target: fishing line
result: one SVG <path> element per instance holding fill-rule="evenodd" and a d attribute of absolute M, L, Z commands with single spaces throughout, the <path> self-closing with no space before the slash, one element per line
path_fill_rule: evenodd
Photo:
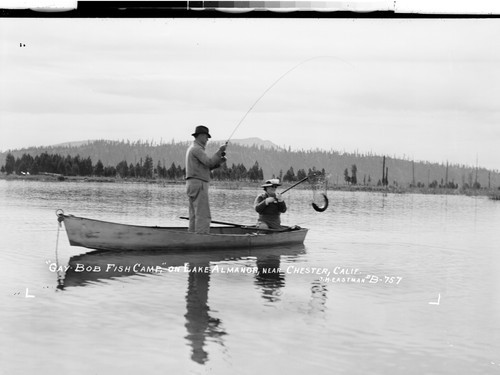
<path fill-rule="evenodd" d="M 235 133 L 247 116 L 252 110 L 255 106 L 266 94 L 269 91 L 282 79 L 287 75 L 300 66 L 310 61 L 321 58 L 333 58 L 343 62 L 352 66 L 351 64 L 343 60 L 333 56 L 314 56 L 316 57 L 309 58 L 300 62 L 291 68 L 283 74 L 268 87 L 257 99 L 251 106 L 241 119 L 230 135 L 226 142 L 226 146 L 227 145 Z"/>

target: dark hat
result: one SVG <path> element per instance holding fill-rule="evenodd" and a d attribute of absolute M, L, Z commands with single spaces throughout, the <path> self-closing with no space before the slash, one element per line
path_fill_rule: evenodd
<path fill-rule="evenodd" d="M 209 129 L 207 127 L 200 125 L 201 126 L 196 126 L 195 132 L 191 135 L 196 137 L 199 134 L 207 134 L 209 139 L 210 137 L 211 139 L 211 135 L 209 133 Z"/>
<path fill-rule="evenodd" d="M 264 187 L 281 186 L 281 182 L 280 184 L 279 179 L 275 178 L 275 179 L 266 180 L 265 183 L 260 187 Z"/>

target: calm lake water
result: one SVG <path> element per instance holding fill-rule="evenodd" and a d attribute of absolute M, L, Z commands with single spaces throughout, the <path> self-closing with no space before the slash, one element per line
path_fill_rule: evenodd
<path fill-rule="evenodd" d="M 128 374 L 136 373 L 229 374 L 500 374 L 500 203 L 483 197 L 337 192 L 329 192 L 330 206 L 323 214 L 311 209 L 311 191 L 293 189 L 284 195 L 289 208 L 282 221 L 286 224 L 297 224 L 310 229 L 303 246 L 272 249 L 180 253 L 101 253 L 78 247 L 70 247 L 63 226 L 59 232 L 55 209 L 62 209 L 68 214 L 125 223 L 166 226 L 186 226 L 179 216 L 187 216 L 187 205 L 183 185 L 10 181 L 0 180 L 0 257 L 2 269 L 0 324 L 0 372 L 6 374 Z M 228 190 L 211 188 L 212 219 L 252 225 L 257 217 L 251 206 L 259 189 Z M 185 263 L 190 268 L 207 266 L 210 272 L 186 272 Z M 145 266 L 160 266 L 162 272 L 143 272 Z"/>

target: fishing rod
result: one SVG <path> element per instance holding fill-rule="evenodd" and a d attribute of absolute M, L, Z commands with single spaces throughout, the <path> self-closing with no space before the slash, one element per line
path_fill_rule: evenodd
<path fill-rule="evenodd" d="M 308 59 L 300 62 L 287 71 L 283 74 L 268 87 L 257 99 L 251 106 L 244 115 L 236 126 L 226 142 L 226 146 L 228 144 L 230 140 L 241 124 L 247 116 L 255 106 L 265 95 L 269 90 L 273 87 L 283 78 L 288 74 L 294 70 L 299 66 L 308 61 L 315 58 L 315 57 Z"/>
<path fill-rule="evenodd" d="M 346 62 L 342 60 L 332 56 L 316 56 L 301 61 L 287 71 L 283 74 L 268 87 L 257 99 L 251 106 L 244 115 L 238 123 L 230 135 L 225 144 L 227 146 L 234 134 L 248 115 L 259 101 L 265 96 L 267 92 L 271 90 L 277 83 L 287 75 L 297 68 L 301 65 L 306 63 L 312 60 L 322 58 L 334 58 L 341 61 Z"/>

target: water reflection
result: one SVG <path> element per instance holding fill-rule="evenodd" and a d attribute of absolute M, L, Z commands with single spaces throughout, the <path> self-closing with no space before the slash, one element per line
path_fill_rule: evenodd
<path fill-rule="evenodd" d="M 187 291 L 185 297 L 186 306 L 185 321 L 185 327 L 187 331 L 185 338 L 191 348 L 191 360 L 200 364 L 205 364 L 208 360 L 207 341 L 215 342 L 224 347 L 224 338 L 227 334 L 222 321 L 214 315 L 210 308 L 209 302 L 210 280 L 214 266 L 218 265 L 228 267 L 240 267 L 243 259 L 248 266 L 248 261 L 255 262 L 256 269 L 254 282 L 260 289 L 262 298 L 266 301 L 272 303 L 278 301 L 282 290 L 285 286 L 285 275 L 281 267 L 282 257 L 286 257 L 287 262 L 293 262 L 299 255 L 304 253 L 305 249 L 303 245 L 268 249 L 251 249 L 206 251 L 166 252 L 159 251 L 147 252 L 136 251 L 120 252 L 95 251 L 71 257 L 68 262 L 67 269 L 63 278 L 59 282 L 59 289 L 68 289 L 72 287 L 82 287 L 90 284 L 95 285 L 107 280 L 136 275 L 159 274 L 168 275 L 164 271 L 176 269 L 180 272 L 187 273 Z"/>
<path fill-rule="evenodd" d="M 255 284 L 261 288 L 262 296 L 266 301 L 271 302 L 279 301 L 281 293 L 281 289 L 285 286 L 285 275 L 281 269 L 281 261 L 279 255 L 271 255 L 257 258 L 256 264 L 258 271 L 255 277 Z"/>
<path fill-rule="evenodd" d="M 189 269 L 196 268 L 207 270 L 207 272 L 190 272 L 188 279 L 188 288 L 186 296 L 186 305 L 187 313 L 185 314 L 186 322 L 185 326 L 188 333 L 185 338 L 189 341 L 192 348 L 191 360 L 203 365 L 208 359 L 208 354 L 204 348 L 208 337 L 212 338 L 217 342 L 223 346 L 222 337 L 226 333 L 222 327 L 221 320 L 210 315 L 210 308 L 208 304 L 208 296 L 210 277 L 210 266 L 208 262 L 201 263 L 189 264 Z"/>
<path fill-rule="evenodd" d="M 312 284 L 311 291 L 311 299 L 309 303 L 310 311 L 311 314 L 323 313 L 326 311 L 327 293 L 328 289 L 325 283 L 319 280 L 315 280 Z"/>

